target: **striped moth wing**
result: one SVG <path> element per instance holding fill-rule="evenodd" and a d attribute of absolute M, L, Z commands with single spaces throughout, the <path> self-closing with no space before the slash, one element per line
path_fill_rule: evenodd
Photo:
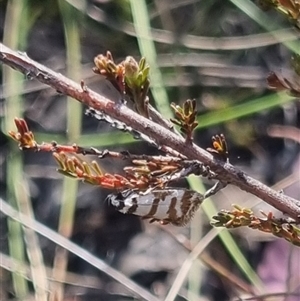
<path fill-rule="evenodd" d="M 194 214 L 201 204 L 203 200 L 203 195 L 191 190 L 181 188 L 177 189 L 170 189 L 157 189 L 146 193 L 144 192 L 128 190 L 115 194 L 110 194 L 108 197 L 108 201 L 119 211 L 126 214 L 133 214 L 141 216 L 144 219 L 150 219 L 150 222 L 158 221 L 163 224 L 167 224 L 170 223 L 177 226 L 183 226 L 190 221 Z"/>

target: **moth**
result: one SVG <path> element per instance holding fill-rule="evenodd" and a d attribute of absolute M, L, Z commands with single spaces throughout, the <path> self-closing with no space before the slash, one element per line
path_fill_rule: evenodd
<path fill-rule="evenodd" d="M 121 212 L 127 214 L 133 214 L 141 216 L 144 219 L 150 219 L 150 222 L 159 222 L 162 224 L 172 224 L 178 226 L 183 226 L 189 222 L 200 206 L 204 198 L 203 195 L 192 190 L 180 188 L 168 188 L 164 189 L 155 189 L 148 192 L 144 192 L 133 190 L 127 190 L 114 194 L 110 194 L 107 199 L 111 205 Z"/>

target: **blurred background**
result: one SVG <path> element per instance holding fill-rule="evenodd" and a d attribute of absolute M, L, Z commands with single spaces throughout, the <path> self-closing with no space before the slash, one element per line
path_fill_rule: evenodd
<path fill-rule="evenodd" d="M 199 126 L 195 132 L 195 143 L 204 148 L 211 147 L 211 135 L 225 133 L 229 146 L 230 162 L 255 178 L 299 200 L 300 196 L 300 170 L 299 148 L 300 100 L 284 92 L 269 91 L 266 79 L 270 71 L 278 72 L 293 82 L 300 82 L 290 62 L 294 54 L 300 54 L 299 31 L 285 15 L 266 5 L 270 1 L 172 0 L 57 0 L 0 1 L 0 38 L 7 47 L 24 52 L 36 61 L 79 82 L 83 79 L 88 87 L 114 100 L 118 100 L 120 95 L 106 80 L 92 71 L 94 57 L 109 50 L 118 64 L 129 55 L 138 60 L 144 55 L 151 68 L 151 81 L 150 102 L 167 118 L 171 117 L 170 103 L 182 104 L 188 98 L 197 100 Z M 260 211 L 279 213 L 258 199 L 232 186 L 226 188 L 212 199 L 206 201 L 191 223 L 182 228 L 150 224 L 136 216 L 119 213 L 105 201 L 107 195 L 112 192 L 64 177 L 56 171 L 57 166 L 50 153 L 21 152 L 7 134 L 8 130 L 15 130 L 14 117 L 25 117 L 38 142 L 47 141 L 120 151 L 125 150 L 139 154 L 161 154 L 155 148 L 86 115 L 82 105 L 44 85 L 2 65 L 1 69 L 0 106 L 1 129 L 0 134 L 0 198 L 15 208 L 71 240 L 149 291 L 160 300 L 249 300 L 253 293 L 283 293 L 271 300 L 300 300 L 300 249 L 280 239 L 249 229 L 217 232 L 211 229 L 209 221 L 217 209 L 231 209 L 233 203 Z M 47 300 L 45 292 L 50 292 L 49 300 L 95 301 L 100 300 L 141 300 L 138 296 L 110 277 L 110 273 L 102 271 L 72 252 L 67 252 L 48 239 L 46 234 L 38 235 L 0 213 L 1 260 L 0 277 L 0 300 Z M 178 182 L 178 187 L 188 187 L 201 192 L 213 185 L 208 180 L 192 177 L 187 181 Z M 103 170 L 112 173 L 122 173 L 122 169 L 128 162 L 107 159 L 98 161 Z M 198 246 L 195 258 L 191 258 L 190 250 Z"/>

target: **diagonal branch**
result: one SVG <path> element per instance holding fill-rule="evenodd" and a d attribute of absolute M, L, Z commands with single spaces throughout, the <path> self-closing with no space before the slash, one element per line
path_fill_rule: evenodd
<path fill-rule="evenodd" d="M 237 186 L 241 189 L 258 197 L 294 219 L 300 223 L 300 200 L 294 199 L 272 189 L 249 176 L 229 163 L 220 161 L 213 158 L 213 156 L 201 148 L 194 144 L 186 144 L 185 139 L 177 135 L 169 130 L 138 114 L 133 111 L 120 102 L 116 103 L 93 91 L 76 83 L 65 77 L 32 60 L 25 54 L 18 52 L 12 50 L 0 43 L 0 61 L 9 66 L 23 73 L 29 78 L 34 78 L 41 82 L 46 84 L 63 94 L 67 95 L 96 110 L 101 111 L 110 116 L 122 122 L 136 130 L 147 135 L 159 145 L 164 145 L 179 152 L 185 156 L 190 160 L 198 160 L 209 166 L 211 170 L 217 174 L 219 181 Z"/>

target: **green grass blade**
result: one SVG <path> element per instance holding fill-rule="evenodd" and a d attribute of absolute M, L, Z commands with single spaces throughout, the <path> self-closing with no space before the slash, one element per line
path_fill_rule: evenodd
<path fill-rule="evenodd" d="M 172 110 L 170 109 L 168 97 L 163 81 L 162 75 L 159 68 L 157 64 L 157 54 L 153 40 L 151 36 L 149 16 L 148 13 L 146 3 L 144 0 L 137 1 L 133 0 L 130 0 L 132 15 L 137 37 L 138 43 L 140 50 L 141 55 L 145 57 L 150 66 L 150 71 L 151 91 L 158 110 L 165 118 L 171 118 L 173 115 Z"/>
<path fill-rule="evenodd" d="M 197 119 L 199 123 L 197 129 L 204 128 L 221 123 L 235 119 L 243 117 L 266 110 L 268 110 L 277 106 L 296 100 L 296 98 L 288 95 L 284 92 L 273 94 L 250 100 L 242 104 L 234 105 L 226 108 L 200 115 Z"/>
<path fill-rule="evenodd" d="M 20 1 L 14 0 L 8 2 L 5 18 L 3 42 L 9 47 L 16 49 L 25 49 L 24 37 L 26 33 L 19 29 L 22 28 L 22 23 L 26 21 L 26 1 Z M 10 95 L 10 91 L 19 91 L 11 97 L 6 98 L 6 113 L 3 122 L 3 128 L 5 132 L 15 127 L 13 122 L 14 116 L 21 116 L 23 112 L 23 107 L 20 95 L 22 90 L 22 83 L 23 76 L 6 66 L 3 66 L 3 81 L 6 85 L 3 86 L 4 94 Z M 9 155 L 7 158 L 7 169 L 6 173 L 7 177 L 7 197 L 9 202 L 14 208 L 18 208 L 18 202 L 15 189 L 18 184 L 22 182 L 22 175 L 23 171 L 22 156 L 20 153 L 11 142 Z M 8 220 L 8 242 L 9 252 L 12 258 L 14 258 L 22 263 L 25 262 L 25 246 L 23 240 L 23 235 L 21 225 L 9 219 Z M 15 296 L 21 300 L 28 296 L 29 291 L 27 281 L 21 276 L 13 272 L 12 278 Z"/>
<path fill-rule="evenodd" d="M 67 58 L 67 75 L 74 80 L 80 82 L 81 66 L 81 62 L 80 39 L 77 15 L 75 9 L 65 2 L 66 1 L 59 0 L 59 6 L 64 26 L 64 31 L 66 44 Z M 72 235 L 75 213 L 78 188 L 78 182 L 64 176 L 61 202 L 61 206 L 58 229 L 59 233 L 65 237 L 69 237 Z M 81 135 L 82 119 L 82 107 L 81 103 L 77 102 L 70 98 L 67 98 L 67 142 L 74 143 L 78 141 Z M 58 246 L 56 249 L 53 267 L 53 278 L 57 281 L 54 285 L 53 289 L 55 292 L 57 300 L 62 300 L 64 294 L 63 283 L 65 279 L 68 261 L 68 252 L 64 249 Z"/>
<path fill-rule="evenodd" d="M 267 13 L 263 12 L 254 2 L 247 0 L 239 1 L 241 0 L 229 0 L 258 24 L 263 28 L 266 29 L 269 33 L 273 34 L 276 39 L 276 31 L 274 30 L 278 29 L 276 17 L 275 19 L 268 16 Z M 300 54 L 300 45 L 299 41 L 286 41 L 281 43 L 294 52 Z M 280 38 L 277 39 L 281 40 Z"/>
<path fill-rule="evenodd" d="M 262 290 L 263 285 L 261 281 L 255 272 L 249 264 L 247 260 L 240 250 L 238 246 L 234 240 L 231 234 L 227 229 L 223 229 L 222 231 L 218 233 L 220 238 L 228 252 L 244 274 L 249 280 L 257 289 Z M 209 219 L 210 221 L 215 214 L 216 216 L 217 210 L 210 198 L 209 200 L 207 198 L 201 206 L 201 207 Z M 192 189 L 201 193 L 205 193 L 205 189 L 203 184 L 199 177 L 194 176 L 190 176 L 188 179 L 189 184 Z"/>

